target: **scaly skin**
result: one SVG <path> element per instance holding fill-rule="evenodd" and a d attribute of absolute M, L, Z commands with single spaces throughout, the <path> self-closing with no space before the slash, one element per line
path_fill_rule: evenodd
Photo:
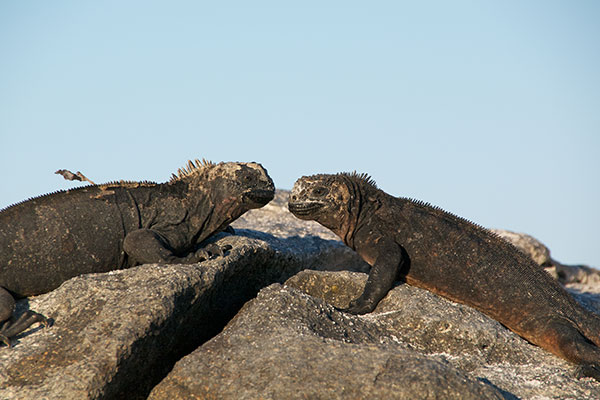
<path fill-rule="evenodd" d="M 578 365 L 578 376 L 590 376 L 600 381 L 600 317 L 584 309 L 553 279 L 529 257 L 495 234 L 464 219 L 422 202 L 391 196 L 382 191 L 365 175 L 343 173 L 334 175 L 317 175 L 299 178 L 290 194 L 289 209 L 298 218 L 316 221 L 333 231 L 372 267 L 363 293 L 344 311 L 356 314 L 370 313 L 398 280 L 423 288 L 457 302 L 471 306 L 490 316 L 527 340 L 561 357 Z"/>
<path fill-rule="evenodd" d="M 200 247 L 200 243 L 212 235 L 225 229 L 236 219 L 250 209 L 262 207 L 274 197 L 274 185 L 266 170 L 258 163 L 197 163 L 191 162 L 168 182 L 161 184 L 146 182 L 120 182 L 82 187 L 38 197 L 9 207 L 0 212 L 0 328 L 0 341 L 10 345 L 11 339 L 35 322 L 47 323 L 45 317 L 31 311 L 26 313 L 16 322 L 12 316 L 15 298 L 37 295 L 53 290 L 65 281 L 77 275 L 115 270 L 146 263 L 197 263 L 225 251 L 214 246 Z"/>

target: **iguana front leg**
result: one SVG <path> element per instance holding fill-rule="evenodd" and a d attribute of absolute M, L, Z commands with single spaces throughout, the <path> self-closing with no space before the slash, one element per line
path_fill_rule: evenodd
<path fill-rule="evenodd" d="M 393 287 L 394 283 L 398 278 L 401 268 L 405 261 L 401 247 L 394 242 L 384 238 L 379 238 L 365 243 L 355 250 L 371 267 L 366 285 L 361 296 L 350 302 L 348 308 L 340 310 L 354 314 L 365 314 L 374 310 L 379 302 L 389 291 Z"/>
<path fill-rule="evenodd" d="M 156 231 L 149 229 L 140 229 L 130 233 L 125 237 L 123 245 L 124 249 L 127 254 L 136 264 L 157 263 L 195 263 L 209 259 L 217 255 L 223 256 L 232 246 L 221 247 L 215 244 L 211 244 L 197 250 L 191 252 L 184 256 L 178 256 L 175 251 L 164 237 Z"/>
<path fill-rule="evenodd" d="M 26 330 L 28 328 L 34 323 L 39 322 L 44 326 L 48 326 L 48 320 L 42 315 L 33 311 L 27 311 L 15 320 L 13 314 L 14 313 L 15 301 L 11 294 L 0 286 L 0 341 L 10 347 L 12 346 L 11 338 Z"/>

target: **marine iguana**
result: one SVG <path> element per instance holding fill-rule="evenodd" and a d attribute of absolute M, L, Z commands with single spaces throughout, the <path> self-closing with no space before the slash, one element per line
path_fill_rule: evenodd
<path fill-rule="evenodd" d="M 203 248 L 199 245 L 211 235 L 224 230 L 236 219 L 248 210 L 265 206 L 274 196 L 274 185 L 266 170 L 258 163 L 214 163 L 197 160 L 180 169 L 167 183 L 139 182 L 114 182 L 98 185 L 91 185 L 44 195 L 10 206 L 0 211 L 0 341 L 11 346 L 11 339 L 37 321 L 46 324 L 46 319 L 36 312 L 28 311 L 16 320 L 12 317 L 15 299 L 49 292 L 65 281 L 77 275 L 122 269 L 145 263 L 195 263 L 227 250 L 208 246 Z"/>
<path fill-rule="evenodd" d="M 303 177 L 297 180 L 290 195 L 288 209 L 299 219 L 313 220 L 330 229 L 372 266 L 363 293 L 343 311 L 358 314 L 370 313 L 398 280 L 425 289 L 459 303 L 471 306 L 493 318 L 530 342 L 578 365 L 577 377 L 587 376 L 600 380 L 600 317 L 586 310 L 562 287 L 528 256 L 500 237 L 482 227 L 427 203 L 406 198 L 394 197 L 378 189 L 374 181 L 366 174 L 342 173 L 333 175 L 323 174 Z"/>

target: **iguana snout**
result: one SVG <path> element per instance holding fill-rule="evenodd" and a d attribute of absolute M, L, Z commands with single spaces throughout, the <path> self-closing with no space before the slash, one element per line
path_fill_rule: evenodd
<path fill-rule="evenodd" d="M 251 189 L 244 193 L 244 197 L 256 205 L 256 208 L 262 207 L 271 201 L 274 197 L 274 190 L 264 189 Z"/>
<path fill-rule="evenodd" d="M 240 170 L 236 171 L 236 181 L 240 182 L 244 187 L 243 197 L 249 204 L 253 208 L 259 208 L 267 204 L 274 198 L 275 190 L 274 183 L 263 166 L 257 163 L 246 163 L 241 165 Z"/>

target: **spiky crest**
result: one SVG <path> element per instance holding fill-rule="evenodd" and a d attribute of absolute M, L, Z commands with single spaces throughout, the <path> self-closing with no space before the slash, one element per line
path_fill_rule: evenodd
<path fill-rule="evenodd" d="M 440 217 L 455 221 L 466 223 L 468 229 L 472 229 L 482 234 L 501 240 L 510 246 L 512 250 L 522 251 L 498 234 L 487 228 L 467 218 L 458 215 L 452 212 L 447 211 L 441 207 L 422 200 L 411 198 L 401 197 L 399 198 L 405 200 L 414 205 L 434 213 Z"/>
<path fill-rule="evenodd" d="M 112 188 L 129 188 L 146 187 L 157 186 L 156 182 L 144 180 L 145 181 L 132 181 L 123 180 L 119 181 L 110 181 L 102 184 L 86 185 L 68 189 L 61 189 L 36 196 L 30 197 L 12 204 L 0 209 L 0 213 L 29 201 L 41 199 L 54 195 L 62 193 L 75 193 L 77 192 L 96 188 L 102 190 L 109 190 Z"/>
<path fill-rule="evenodd" d="M 203 158 L 202 160 L 196 159 L 193 161 L 189 160 L 186 166 L 179 168 L 176 174 L 172 174 L 169 184 L 191 175 L 199 172 L 207 168 L 214 167 L 216 164 Z"/>
<path fill-rule="evenodd" d="M 104 190 L 112 188 L 116 188 L 120 187 L 129 188 L 143 187 L 156 186 L 157 182 L 145 180 L 143 181 L 137 181 L 121 180 L 119 181 L 110 181 L 106 183 L 101 184 L 89 185 L 92 187 L 97 187 Z"/>
<path fill-rule="evenodd" d="M 356 181 L 361 182 L 367 185 L 371 186 L 376 189 L 378 189 L 377 185 L 375 181 L 369 174 L 365 173 L 359 173 L 356 171 L 352 171 L 354 172 L 343 172 L 338 174 L 349 178 Z"/>

